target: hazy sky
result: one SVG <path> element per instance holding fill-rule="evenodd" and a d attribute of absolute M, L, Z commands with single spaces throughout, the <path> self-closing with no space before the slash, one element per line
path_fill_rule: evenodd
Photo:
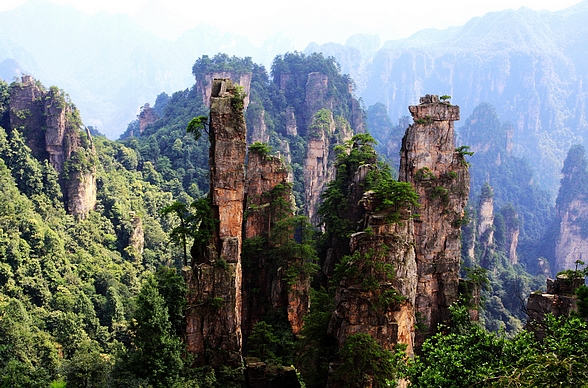
<path fill-rule="evenodd" d="M 489 12 L 524 6 L 534 9 L 559 10 L 580 2 L 580 0 L 436 0 L 389 1 L 383 0 L 298 0 L 294 1 L 230 0 L 216 1 L 204 0 L 49 0 L 59 4 L 70 4 L 90 14 L 101 11 L 130 14 L 159 36 L 174 38 L 186 30 L 204 22 L 222 30 L 246 36 L 259 45 L 268 37 L 281 33 L 294 41 L 298 49 L 303 49 L 309 42 L 325 43 L 331 41 L 342 43 L 353 33 L 379 34 L 383 41 L 407 37 L 419 30 L 426 28 L 443 28 L 462 25 L 474 16 L 481 16 Z M 11 9 L 28 0 L 0 0 L 0 11 Z M 226 7 L 221 10 L 219 3 Z"/>

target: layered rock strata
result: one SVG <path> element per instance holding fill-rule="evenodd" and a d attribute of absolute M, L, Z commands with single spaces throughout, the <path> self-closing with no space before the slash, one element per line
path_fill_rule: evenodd
<path fill-rule="evenodd" d="M 540 323 L 544 320 L 545 315 L 550 314 L 556 317 L 563 316 L 569 316 L 573 311 L 577 311 L 577 298 L 575 294 L 577 288 L 584 284 L 584 277 L 570 277 L 566 274 L 562 274 L 553 279 L 547 279 L 547 290 L 545 293 L 537 292 L 530 294 L 527 302 L 526 310 L 528 317 L 526 328 L 534 331 L 540 339 L 542 336 L 542 327 Z"/>
<path fill-rule="evenodd" d="M 349 267 L 354 269 L 344 276 L 337 288 L 335 296 L 336 309 L 330 321 L 328 332 L 342 345 L 351 334 L 366 333 L 373 337 L 384 349 L 391 350 L 399 343 L 406 344 L 408 355 L 413 353 L 415 318 L 415 303 L 417 284 L 414 238 L 414 226 L 409 213 L 403 213 L 401 222 L 389 222 L 389 211 L 375 212 L 377 205 L 372 192 L 367 192 L 362 201 L 362 205 L 366 211 L 364 218 L 366 229 L 352 235 L 350 243 L 351 251 Z"/>
<path fill-rule="evenodd" d="M 147 127 L 148 126 L 155 123 L 158 118 L 156 111 L 151 107 L 149 103 L 146 103 L 141 109 L 139 116 L 138 114 L 139 126 L 139 130 L 140 134 L 144 132 Z"/>
<path fill-rule="evenodd" d="M 243 334 L 246 339 L 254 325 L 264 319 L 270 313 L 281 313 L 288 323 L 293 334 L 298 335 L 302 328 L 303 318 L 309 307 L 310 276 L 300 273 L 295 279 L 288 279 L 287 274 L 293 271 L 292 267 L 303 265 L 304 258 L 289 256 L 276 257 L 277 248 L 284 246 L 283 239 L 293 240 L 293 227 L 287 225 L 287 220 L 293 216 L 293 198 L 288 169 L 279 157 L 269 155 L 261 151 L 250 148 L 247 170 L 246 187 L 246 207 L 245 236 L 252 249 L 244 251 L 243 284 Z M 255 245 L 256 240 L 261 246 Z"/>
<path fill-rule="evenodd" d="M 30 76 L 24 75 L 20 83 L 11 85 L 10 104 L 10 128 L 22 128 L 27 144 L 36 158 L 40 160 L 48 160 L 51 165 L 60 175 L 60 182 L 64 195 L 66 211 L 79 218 L 84 218 L 90 210 L 94 209 L 96 202 L 96 181 L 95 152 L 89 131 L 82 129 L 79 114 L 72 105 L 66 101 L 66 96 L 56 86 L 46 90 Z"/>
<path fill-rule="evenodd" d="M 572 200 L 565 206 L 558 207 L 557 212 L 560 219 L 560 226 L 559 235 L 556 242 L 555 253 L 555 272 L 574 268 L 577 260 L 588 262 L 588 240 L 586 230 L 586 220 L 588 220 L 588 202 L 582 198 L 577 198 Z"/>
<path fill-rule="evenodd" d="M 415 219 L 415 248 L 418 280 L 416 292 L 416 313 L 419 317 L 420 323 L 427 328 L 416 335 L 415 346 L 420 346 L 426 337 L 433 333 L 440 322 L 449 319 L 448 307 L 458 299 L 461 225 L 469 191 L 469 173 L 463 152 L 456 151 L 454 139 L 454 121 L 459 120 L 459 107 L 442 102 L 434 94 L 420 98 L 420 105 L 408 107 L 415 122 L 407 130 L 402 143 L 399 180 L 411 183 L 419 196 L 420 207 L 415 210 L 419 215 Z"/>
<path fill-rule="evenodd" d="M 245 185 L 246 127 L 243 115 L 243 98 L 230 79 L 215 79 L 211 88 L 209 129 L 211 145 L 210 150 L 210 197 L 213 216 L 218 222 L 212 234 L 212 240 L 200 257 L 195 257 L 191 268 L 185 268 L 185 274 L 189 288 L 187 312 L 186 343 L 188 351 L 196 355 L 195 363 L 199 365 L 209 365 L 216 368 L 223 366 L 238 367 L 242 365 L 241 350 L 242 341 L 241 330 L 242 301 L 241 296 L 242 275 L 241 260 L 243 214 Z"/>
<path fill-rule="evenodd" d="M 201 95 L 204 105 L 207 106 L 212 103 L 210 98 L 214 97 L 214 79 L 229 79 L 234 83 L 243 87 L 244 97 L 243 105 L 246 110 L 250 101 L 249 97 L 250 93 L 250 88 L 252 77 L 252 73 L 241 73 L 230 71 L 219 71 L 217 72 L 212 72 L 204 76 L 204 79 L 196 79 L 196 90 Z"/>

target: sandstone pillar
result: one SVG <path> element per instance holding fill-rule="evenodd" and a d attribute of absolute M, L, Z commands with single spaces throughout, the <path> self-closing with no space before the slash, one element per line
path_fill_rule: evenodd
<path fill-rule="evenodd" d="M 469 191 L 469 171 L 463 153 L 456 150 L 454 140 L 454 121 L 459 120 L 459 107 L 441 101 L 434 95 L 428 95 L 420 99 L 420 105 L 408 107 L 415 122 L 407 130 L 402 143 L 399 180 L 411 183 L 419 195 L 420 208 L 414 211 L 420 215 L 415 219 L 415 247 L 418 278 L 416 300 L 416 314 L 419 325 L 423 329 L 416 333 L 415 346 L 421 345 L 425 338 L 436 330 L 437 324 L 449 318 L 448 307 L 458 299 L 461 223 Z"/>
<path fill-rule="evenodd" d="M 241 284 L 242 280 L 241 257 L 244 191 L 245 181 L 246 127 L 243 115 L 243 96 L 239 88 L 228 79 L 215 79 L 212 84 L 210 118 L 210 195 L 212 211 L 218 223 L 213 233 L 212 240 L 205 250 L 201 257 L 195 257 L 191 268 L 186 275 L 189 287 L 187 317 L 186 341 L 188 350 L 197 356 L 195 363 L 199 365 L 209 365 L 216 368 L 223 366 L 237 367 L 242 365 L 241 352 Z"/>

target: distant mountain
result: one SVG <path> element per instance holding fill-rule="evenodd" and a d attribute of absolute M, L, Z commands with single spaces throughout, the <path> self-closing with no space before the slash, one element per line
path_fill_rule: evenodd
<path fill-rule="evenodd" d="M 111 15 L 103 12 L 90 16 L 70 6 L 57 5 L 45 0 L 31 0 L 16 9 L 0 13 L 0 77 L 9 82 L 22 72 L 31 74 L 50 85 L 58 85 L 68 91 L 79 106 L 85 123 L 97 127 L 99 131 L 112 138 L 118 137 L 135 117 L 140 107 L 146 102 L 153 102 L 156 96 L 163 91 L 170 93 L 190 86 L 195 82 L 190 70 L 196 59 L 204 54 L 213 55 L 221 51 L 233 55 L 254 57 L 264 63 L 269 63 L 276 54 L 292 49 L 291 44 L 288 40 L 278 36 L 269 40 L 261 47 L 257 47 L 245 38 L 220 31 L 216 28 L 202 25 L 188 31 L 174 42 L 154 36 L 127 15 Z"/>
<path fill-rule="evenodd" d="M 460 106 L 462 118 L 468 117 L 479 103 L 486 102 L 494 105 L 501 119 L 513 125 L 513 152 L 519 156 L 526 156 L 537 170 L 536 180 L 554 195 L 557 191 L 561 167 L 567 151 L 572 144 L 586 142 L 585 134 L 588 127 L 588 107 L 586 103 L 586 85 L 588 81 L 588 0 L 559 12 L 535 11 L 525 8 L 492 13 L 472 19 L 463 26 L 442 30 L 423 30 L 406 39 L 387 42 L 375 53 L 370 43 L 358 48 L 358 40 L 344 44 L 312 45 L 305 51 L 322 51 L 325 56 L 332 55 L 342 64 L 342 70 L 356 79 L 357 91 L 367 105 L 383 103 L 394 121 L 408 114 L 405 106 L 417 103 L 419 97 L 427 93 L 453 95 L 452 102 Z"/>

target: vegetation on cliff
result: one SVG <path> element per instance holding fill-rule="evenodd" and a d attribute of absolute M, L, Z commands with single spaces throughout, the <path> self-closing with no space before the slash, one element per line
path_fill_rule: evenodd
<path fill-rule="evenodd" d="M 270 79 L 264 68 L 248 60 L 221 56 L 199 58 L 193 69 L 197 82 L 211 70 L 252 74 L 248 123 L 259 129 L 255 117 L 263 116 L 269 142 L 253 142 L 248 151 L 269 159 L 291 159 L 294 185 L 282 184 L 263 194 L 268 204 L 249 206 L 247 215 L 267 211 L 273 215 L 264 220 L 269 230 L 244 241 L 243 266 L 252 268 L 248 285 L 252 300 L 264 293 L 278 293 L 278 282 L 268 282 L 264 291 L 254 283 L 268 272 L 284 285 L 284 292 L 298 297 L 304 293 L 299 285 L 312 278 L 311 305 L 300 333 L 293 334 L 287 306 L 277 308 L 264 298 L 264 312 L 245 334 L 245 352 L 277 368 L 277 364 L 296 364 L 307 387 L 324 387 L 329 378 L 351 388 L 370 381 L 377 387 L 387 386 L 398 377 L 408 378 L 413 386 L 542 386 L 556 381 L 573 386 L 587 378 L 582 362 L 588 357 L 588 329 L 583 318 L 546 319 L 544 340 L 519 330 L 524 318 L 516 297 L 540 286 L 524 269 L 537 272 L 535 252 L 553 211 L 544 193 L 534 187 L 530 167 L 492 139 L 507 135 L 490 106 L 482 105 L 466 123 L 462 138 L 477 151 L 472 158 L 473 192 L 488 200 L 492 187 L 497 211 L 493 220 L 494 246 L 484 250 L 487 240 L 477 239 L 473 258 L 463 253 L 467 266 L 481 264 L 489 270 L 490 286 L 484 293 L 486 309 L 482 314 L 489 332 L 469 320 L 465 307 L 453 306 L 453 320 L 425 343 L 419 356 L 409 360 L 399 347 L 390 352 L 367 333 L 352 334 L 339 343 L 328 329 L 336 306 L 334 292 L 347 278 L 359 292 L 370 293 L 373 311 L 387 312 L 407 301 L 393 286 L 396 267 L 381 260 L 392 245 L 382 244 L 374 251 L 350 251 L 351 236 L 359 231 L 369 241 L 374 231 L 366 227 L 365 208 L 379 215 L 386 226 L 411 222 L 409 209 L 415 209 L 417 197 L 410 184 L 394 180 L 392 169 L 378 158 L 374 137 L 363 132 L 344 142 L 341 134 L 356 120 L 350 78 L 341 75 L 334 60 L 293 53 L 276 58 Z M 208 198 L 203 194 L 209 190 L 207 136 L 195 137 L 184 130 L 193 118 L 208 114 L 196 87 L 170 95 L 160 95 L 154 108 L 161 117 L 142 132 L 131 131 L 117 143 L 98 136 L 91 140 L 96 151 L 97 205 L 85 219 L 76 220 L 65 211 L 58 172 L 45 160 L 34 157 L 20 128 L 10 128 L 6 118 L 10 86 L 0 82 L 0 319 L 0 380 L 5 386 L 44 387 L 62 382 L 70 386 L 104 386 L 203 387 L 242 386 L 243 374 L 241 368 L 192 368 L 193 358 L 184 351 L 186 284 L 178 271 L 205 248 L 215 224 Z M 332 134 L 336 171 L 324 194 L 319 213 L 324 230 L 317 230 L 291 206 L 290 191 L 303 206 L 303 162 L 309 138 Z M 330 106 L 312 112 L 305 103 L 309 73 L 318 72 L 328 77 L 326 92 Z M 511 264 L 504 246 L 512 226 L 521 228 L 521 264 Z M 582 148 L 574 147 L 563 171 L 586 171 Z M 561 192 L 582 193 L 582 179 L 570 181 Z M 389 129 L 381 107 L 374 107 L 374 120 Z M 72 168 L 88 168 L 81 155 Z M 476 230 L 464 219 L 464 236 Z M 297 118 L 296 129 L 286 113 L 290 108 Z M 213 307 L 224 304 L 215 297 L 207 302 Z M 511 337 L 498 330 L 504 324 Z M 214 265 L 228 266 L 221 258 Z M 431 178 L 423 169 L 421 179 Z"/>

